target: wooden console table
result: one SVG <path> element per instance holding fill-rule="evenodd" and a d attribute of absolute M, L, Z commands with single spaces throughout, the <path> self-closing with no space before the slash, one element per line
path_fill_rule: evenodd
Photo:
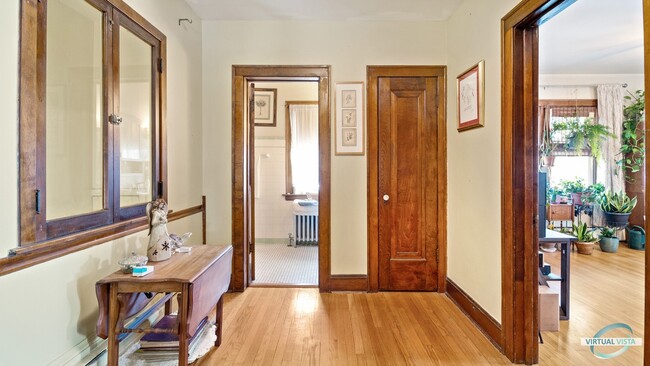
<path fill-rule="evenodd" d="M 569 300 L 570 292 L 570 245 L 572 241 L 576 240 L 576 237 L 558 232 L 553 230 L 547 229 L 545 238 L 539 238 L 539 243 L 557 243 L 561 244 L 561 267 L 559 277 L 557 274 L 551 273 L 545 277 L 546 281 L 560 281 L 561 285 L 560 294 L 560 320 L 568 320 L 570 315 L 570 304 Z"/>
<path fill-rule="evenodd" d="M 119 348 L 118 335 L 123 332 L 151 332 L 151 329 L 135 329 L 131 330 L 123 328 L 125 318 L 130 314 L 137 293 L 151 292 L 178 293 L 178 326 L 174 333 L 179 335 L 179 365 L 184 366 L 188 364 L 188 338 L 196 332 L 200 323 L 216 305 L 217 311 L 217 337 L 216 346 L 220 345 L 222 336 L 223 300 L 222 296 L 228 289 L 231 277 L 232 259 L 232 246 L 193 246 L 190 253 L 176 253 L 168 261 L 148 263 L 154 266 L 154 272 L 143 277 L 134 277 L 130 274 L 124 274 L 118 271 L 97 282 L 96 289 L 99 305 L 98 335 L 108 339 L 108 366 L 118 366 Z M 170 310 L 166 305 L 166 313 Z"/>

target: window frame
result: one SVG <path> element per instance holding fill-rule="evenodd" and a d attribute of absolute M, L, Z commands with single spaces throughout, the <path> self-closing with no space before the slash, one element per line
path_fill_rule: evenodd
<path fill-rule="evenodd" d="M 285 194 L 283 194 L 285 200 L 290 201 L 297 199 L 307 199 L 307 194 L 294 194 L 294 190 L 292 182 L 293 177 L 291 159 L 290 157 L 292 136 L 291 134 L 290 115 L 290 109 L 291 105 L 313 105 L 318 106 L 318 101 L 286 101 L 285 104 Z M 314 199 L 318 200 L 318 193 L 309 193 Z"/>
<path fill-rule="evenodd" d="M 151 131 L 152 153 L 152 196 L 167 199 L 166 135 L 165 122 L 166 98 L 166 36 L 121 0 L 84 0 L 103 14 L 102 28 L 103 140 L 103 210 L 75 216 L 47 221 L 45 163 L 46 58 L 46 32 L 47 0 L 37 1 L 21 0 L 19 95 L 19 215 L 20 247 L 36 246 L 38 251 L 70 251 L 71 247 L 86 245 L 90 242 L 117 235 L 121 231 L 131 230 L 146 223 L 145 212 L 146 203 L 121 208 L 119 202 L 119 127 L 108 123 L 108 116 L 118 111 L 119 91 L 119 28 L 124 27 L 152 47 L 152 127 Z"/>

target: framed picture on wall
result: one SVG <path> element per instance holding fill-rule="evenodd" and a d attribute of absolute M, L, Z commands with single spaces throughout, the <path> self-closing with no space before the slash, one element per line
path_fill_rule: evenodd
<path fill-rule="evenodd" d="M 484 61 L 482 60 L 461 74 L 457 78 L 457 108 L 458 132 L 478 127 L 484 127 Z"/>
<path fill-rule="evenodd" d="M 277 98 L 277 89 L 255 88 L 254 103 L 254 110 L 255 126 L 259 126 L 276 127 L 277 106 L 276 104 Z"/>
<path fill-rule="evenodd" d="M 364 148 L 365 144 L 364 135 L 364 95 L 363 90 L 364 86 L 364 82 L 342 82 L 336 84 L 335 97 L 336 112 L 335 147 L 335 155 L 364 155 Z"/>

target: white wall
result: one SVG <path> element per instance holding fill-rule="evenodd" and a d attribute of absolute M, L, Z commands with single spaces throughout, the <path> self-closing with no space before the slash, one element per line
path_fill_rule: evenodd
<path fill-rule="evenodd" d="M 539 99 L 597 99 L 596 89 L 595 85 L 604 84 L 629 84 L 624 90 L 634 93 L 635 91 L 644 89 L 644 74 L 582 74 L 578 75 L 562 74 L 539 74 Z M 542 48 L 539 52 L 545 52 Z M 579 85 L 588 85 L 586 86 L 577 86 Z"/>
<path fill-rule="evenodd" d="M 128 237 L 101 245 L 7 275 L 0 277 L 0 322 L 3 330 L 0 336 L 0 365 L 33 365 L 60 364 L 77 357 L 88 343 L 95 341 L 95 324 L 97 317 L 97 305 L 94 289 L 95 282 L 107 274 L 118 269 L 117 262 L 131 250 L 144 251 L 147 242 L 146 231 Z M 201 21 L 183 0 L 127 0 L 128 3 L 168 37 L 168 107 L 167 111 L 168 141 L 169 195 L 170 207 L 176 210 L 199 204 L 202 189 L 201 88 Z M 0 230 L 3 234 L 0 249 L 1 256 L 18 243 L 17 222 L 17 94 L 19 1 L 0 1 L 0 49 L 4 50 L 0 63 L 0 107 L 5 116 L 0 126 L 0 168 L 3 172 L 3 178 L 0 182 Z M 200 242 L 201 219 L 197 216 L 172 223 L 169 228 L 171 232 L 193 231 L 195 236 L 190 240 L 194 243 Z M 193 17 L 194 24 L 179 27 L 177 22 L 179 18 Z"/>
<path fill-rule="evenodd" d="M 448 276 L 499 322 L 501 318 L 501 216 L 500 196 L 501 188 L 500 176 L 501 88 L 500 69 L 501 65 L 500 50 L 500 19 L 517 4 L 518 0 L 497 1 L 465 0 L 448 21 L 448 148 Z M 456 91 L 456 76 L 481 60 L 485 60 L 485 127 L 462 132 L 457 132 Z"/>
<path fill-rule="evenodd" d="M 255 126 L 255 153 L 256 175 L 255 210 L 255 234 L 258 244 L 266 239 L 281 239 L 288 242 L 288 233 L 292 232 L 293 213 L 292 202 L 286 200 L 282 194 L 286 193 L 286 162 L 285 158 L 286 146 L 285 136 L 286 120 L 285 101 L 318 101 L 318 85 L 314 82 L 266 82 L 262 83 L 255 83 L 256 88 L 262 88 L 277 89 L 277 119 L 275 127 Z"/>
<path fill-rule="evenodd" d="M 366 65 L 415 64 L 446 65 L 446 33 L 444 23 L 428 22 L 367 22 L 345 21 L 318 22 L 226 21 L 204 21 L 204 28 L 204 157 L 204 185 L 208 199 L 208 238 L 229 242 L 231 238 L 231 176 L 223 172 L 231 172 L 231 65 L 243 64 L 260 65 L 332 65 L 331 91 L 337 82 L 350 81 L 366 81 Z M 363 274 L 367 273 L 366 156 L 332 156 L 331 177 L 331 261 L 333 274 Z"/>

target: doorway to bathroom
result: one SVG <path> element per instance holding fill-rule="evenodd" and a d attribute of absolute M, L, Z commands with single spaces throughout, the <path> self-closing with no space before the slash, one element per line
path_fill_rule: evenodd
<path fill-rule="evenodd" d="M 308 81 L 275 81 L 271 82 L 256 82 L 248 88 L 255 94 L 252 109 L 254 136 L 253 170 L 254 182 L 254 243 L 252 255 L 253 280 L 250 286 L 285 286 L 318 287 L 318 230 L 319 222 L 318 207 L 319 178 L 318 109 L 318 83 Z"/>
<path fill-rule="evenodd" d="M 285 177 L 280 187 L 284 186 L 283 192 L 278 193 L 288 204 L 294 204 L 286 199 L 292 200 L 299 199 L 308 201 L 296 205 L 308 210 L 317 210 L 317 245 L 313 245 L 317 253 L 317 268 L 318 282 L 307 286 L 317 286 L 321 292 L 330 292 L 330 192 L 331 136 L 329 91 L 330 75 L 330 66 L 254 65 L 234 65 L 232 79 L 232 162 L 232 199 L 233 276 L 231 283 L 231 291 L 243 291 L 252 284 L 261 285 L 261 281 L 256 280 L 258 275 L 256 265 L 258 255 L 255 238 L 266 239 L 256 234 L 256 207 L 255 198 L 257 182 L 260 186 L 260 198 L 264 195 L 265 183 L 256 179 L 256 157 L 260 160 L 260 169 L 264 169 L 265 163 L 273 158 L 273 153 L 267 152 L 269 156 L 256 154 L 255 139 L 256 130 L 264 128 L 271 129 L 268 125 L 282 123 L 281 113 L 287 101 L 297 102 L 302 100 L 296 98 L 280 100 L 280 96 L 273 95 L 273 91 L 261 90 L 256 93 L 255 89 L 274 89 L 273 85 L 263 83 L 273 83 L 277 84 L 295 82 L 314 85 L 317 91 L 317 97 L 306 101 L 317 101 L 318 117 L 318 169 L 317 206 L 307 196 L 292 197 L 291 193 L 287 196 Z M 285 228 L 283 233 L 287 239 L 286 244 L 297 244 L 290 242 L 288 235 L 291 231 L 294 241 L 299 234 Z M 287 246 L 283 249 L 298 249 L 307 245 L 299 240 L 297 248 Z M 256 117 L 254 113 L 258 113 L 258 123 L 266 123 L 268 126 L 255 126 Z M 267 284 L 267 286 L 298 286 L 294 284 Z M 256 98 L 260 109 L 256 111 Z M 286 134 L 286 130 L 279 129 L 278 136 L 282 131 Z M 274 266 L 284 266 L 277 261 Z M 299 168 L 292 168 L 292 174 Z"/>

